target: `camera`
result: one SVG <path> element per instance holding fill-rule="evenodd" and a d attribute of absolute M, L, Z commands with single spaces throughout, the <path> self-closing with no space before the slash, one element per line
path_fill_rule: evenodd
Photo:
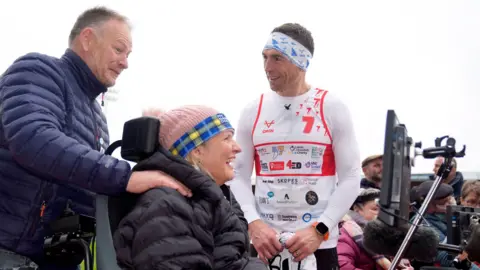
<path fill-rule="evenodd" d="M 60 218 L 49 224 L 48 229 L 49 233 L 44 240 L 44 248 L 45 260 L 50 264 L 61 266 L 67 266 L 78 265 L 84 260 L 87 267 L 86 269 L 93 269 L 93 257 L 89 248 L 89 244 L 93 239 L 95 235 L 95 218 L 74 213 L 69 206 L 70 202 L 68 202 L 65 210 Z"/>

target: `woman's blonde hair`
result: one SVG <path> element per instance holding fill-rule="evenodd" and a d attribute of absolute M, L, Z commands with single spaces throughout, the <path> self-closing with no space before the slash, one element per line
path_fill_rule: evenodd
<path fill-rule="evenodd" d="M 213 179 L 213 177 L 210 172 L 207 171 L 203 166 L 200 160 L 195 159 L 192 154 L 192 152 L 191 152 L 186 156 L 185 160 L 193 166 L 193 167 L 202 172 L 206 174 L 211 178 Z M 204 147 L 204 145 L 201 145 L 197 147 Z"/>

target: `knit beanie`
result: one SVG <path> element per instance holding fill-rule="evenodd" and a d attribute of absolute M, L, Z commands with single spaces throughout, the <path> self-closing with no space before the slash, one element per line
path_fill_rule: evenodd
<path fill-rule="evenodd" d="M 143 113 L 144 116 L 149 116 L 158 118 L 161 122 L 159 136 L 160 145 L 175 155 L 178 155 L 184 158 L 194 149 L 207 141 L 224 130 L 233 128 L 229 122 L 225 115 L 210 107 L 199 105 L 184 106 L 165 112 L 158 110 L 148 110 Z"/>

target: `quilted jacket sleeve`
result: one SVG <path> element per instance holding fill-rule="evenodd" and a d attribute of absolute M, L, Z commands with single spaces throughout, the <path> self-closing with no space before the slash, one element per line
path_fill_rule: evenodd
<path fill-rule="evenodd" d="M 150 270 L 163 270 L 200 269 L 204 270 L 213 269 L 211 257 L 197 239 L 193 236 L 193 232 L 200 234 L 204 237 L 211 238 L 209 234 L 193 223 L 193 209 L 185 198 L 175 190 L 168 188 L 159 188 L 150 190 L 141 196 L 133 209 L 120 223 L 114 235 L 114 243 L 119 264 L 123 269 Z"/>
<path fill-rule="evenodd" d="M 339 265 L 341 269 L 350 270 L 360 270 L 362 269 L 356 267 L 355 265 L 355 261 L 357 256 L 355 250 L 357 249 L 352 245 L 355 245 L 354 241 L 347 234 L 347 232 L 342 229 L 341 230 L 341 234 L 338 241 L 337 247 L 338 259 Z"/>
<path fill-rule="evenodd" d="M 9 68 L 0 80 L 0 106 L 1 121 L 8 146 L 14 158 L 18 164 L 35 174 L 58 183 L 73 184 L 97 193 L 110 194 L 124 192 L 130 175 L 130 167 L 128 163 L 103 154 L 79 143 L 74 139 L 65 135 L 63 129 L 65 122 L 65 112 L 64 91 L 66 83 L 57 67 L 47 59 L 43 59 L 37 55 L 30 54 L 19 59 Z"/>

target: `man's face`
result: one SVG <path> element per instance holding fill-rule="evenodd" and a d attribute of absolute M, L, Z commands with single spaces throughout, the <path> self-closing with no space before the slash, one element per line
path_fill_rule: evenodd
<path fill-rule="evenodd" d="M 443 163 L 444 162 L 444 158 L 443 157 L 439 157 L 435 159 L 435 161 L 433 171 L 436 175 L 437 174 L 439 169 Z M 452 167 L 452 169 L 449 174 L 447 178 L 447 180 L 451 180 L 455 177 L 456 173 L 456 168 L 454 167 Z"/>
<path fill-rule="evenodd" d="M 284 55 L 276 50 L 272 49 L 267 49 L 263 51 L 264 67 L 268 81 L 272 90 L 276 92 L 282 92 L 286 90 L 290 87 L 295 85 L 301 82 L 301 77 L 300 75 L 303 71 L 294 64 L 287 59 Z"/>
<path fill-rule="evenodd" d="M 456 205 L 456 202 L 454 197 L 452 196 L 448 196 L 448 197 L 436 200 L 434 200 L 431 204 L 433 205 L 434 209 L 434 211 L 432 212 L 439 213 L 446 213 L 447 207 L 449 205 Z"/>
<path fill-rule="evenodd" d="M 96 31 L 93 40 L 90 44 L 89 50 L 91 62 L 89 66 L 99 81 L 103 83 L 105 86 L 110 87 L 115 84 L 118 77 L 124 69 L 128 69 L 128 57 L 132 49 L 132 41 L 129 24 L 118 20 L 111 19 Z"/>
<path fill-rule="evenodd" d="M 378 159 L 371 161 L 368 165 L 363 168 L 365 176 L 368 179 L 378 183 L 381 182 L 382 178 L 383 168 L 383 159 L 379 158 Z"/>

